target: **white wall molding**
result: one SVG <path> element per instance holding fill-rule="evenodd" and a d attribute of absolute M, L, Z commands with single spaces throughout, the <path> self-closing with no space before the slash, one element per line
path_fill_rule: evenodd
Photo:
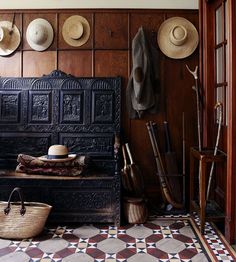
<path fill-rule="evenodd" d="M 107 8 L 132 9 L 198 9 L 198 0 L 0 0 L 0 9 L 63 9 L 78 8 L 84 9 L 88 8 L 95 9 L 99 8 L 103 9 Z"/>

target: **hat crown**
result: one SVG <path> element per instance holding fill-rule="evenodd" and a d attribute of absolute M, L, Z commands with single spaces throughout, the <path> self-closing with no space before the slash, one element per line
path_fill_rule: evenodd
<path fill-rule="evenodd" d="M 35 24 L 30 28 L 29 33 L 29 37 L 31 38 L 32 42 L 36 43 L 34 44 L 39 44 L 39 45 L 44 43 L 45 41 L 46 43 L 47 37 L 47 31 L 45 27 L 46 26 L 44 26 L 40 24 Z"/>
<path fill-rule="evenodd" d="M 83 34 L 83 27 L 82 23 L 78 21 L 77 23 L 74 23 L 69 26 L 69 30 L 68 33 L 69 37 L 75 40 L 80 39 Z"/>
<path fill-rule="evenodd" d="M 54 145 L 50 146 L 48 150 L 48 154 L 49 158 L 57 158 L 59 156 L 60 158 L 60 156 L 64 158 L 68 157 L 68 150 L 66 146 L 62 145 Z"/>
<path fill-rule="evenodd" d="M 4 30 L 1 26 L 0 28 L 0 42 L 2 42 L 4 38 Z"/>
<path fill-rule="evenodd" d="M 175 26 L 174 26 L 170 32 L 170 39 L 171 43 L 177 46 L 181 46 L 182 45 L 186 42 L 187 36 L 187 31 L 185 27 L 181 25 L 177 25 Z"/>

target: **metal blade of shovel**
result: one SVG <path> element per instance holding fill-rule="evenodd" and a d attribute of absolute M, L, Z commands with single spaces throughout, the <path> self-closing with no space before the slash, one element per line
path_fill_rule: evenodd
<path fill-rule="evenodd" d="M 167 121 L 164 121 L 164 129 L 166 145 L 165 158 L 166 168 L 168 176 L 168 181 L 172 195 L 175 200 L 176 201 L 180 203 L 182 202 L 181 186 L 180 182 L 181 183 L 178 170 L 177 160 L 176 153 L 172 151 L 172 147 L 170 137 L 169 126 Z"/>

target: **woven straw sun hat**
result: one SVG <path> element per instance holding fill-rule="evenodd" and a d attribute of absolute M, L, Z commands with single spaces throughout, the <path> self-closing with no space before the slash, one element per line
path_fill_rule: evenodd
<path fill-rule="evenodd" d="M 5 56 L 9 55 L 15 51 L 18 47 L 20 45 L 21 39 L 20 33 L 18 28 L 14 24 L 12 27 L 12 22 L 8 21 L 0 21 L 0 56 Z"/>
<path fill-rule="evenodd" d="M 38 157 L 38 159 L 43 160 L 41 161 L 52 162 L 63 162 L 70 161 L 76 158 L 76 154 L 70 154 L 68 153 L 68 149 L 66 146 L 62 145 L 53 145 L 49 147 L 48 151 L 48 155 Z"/>
<path fill-rule="evenodd" d="M 197 47 L 199 42 L 199 38 L 198 33 L 195 27 L 191 22 L 186 19 L 182 17 L 173 17 L 164 21 L 161 25 L 159 29 L 157 38 L 158 44 L 162 52 L 167 56 L 175 59 L 179 59 L 187 57 L 193 53 Z"/>
<path fill-rule="evenodd" d="M 31 21 L 27 28 L 26 35 L 27 41 L 31 48 L 37 51 L 43 51 L 47 49 L 52 43 L 54 35 L 53 29 L 51 24 L 46 20 L 41 18 L 34 19 L 36 20 Z"/>
<path fill-rule="evenodd" d="M 63 25 L 62 30 L 62 34 L 65 41 L 68 45 L 76 47 L 81 46 L 87 42 L 89 38 L 90 34 L 90 26 L 86 18 L 83 17 L 78 15 L 73 15 L 66 19 L 66 20 Z"/>

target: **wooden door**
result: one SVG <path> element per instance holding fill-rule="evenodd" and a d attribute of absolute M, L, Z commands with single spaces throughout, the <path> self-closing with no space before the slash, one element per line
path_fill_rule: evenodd
<path fill-rule="evenodd" d="M 221 136 L 219 148 L 227 153 L 227 162 L 224 166 L 217 168 L 215 175 L 215 180 L 213 198 L 225 211 L 226 218 L 225 221 L 225 235 L 230 242 L 234 242 L 235 238 L 235 216 L 234 212 L 235 208 L 235 198 L 234 193 L 235 181 L 234 176 L 235 164 L 235 151 L 234 147 L 235 133 L 235 112 L 236 114 L 235 103 L 236 96 L 234 91 L 235 85 L 235 78 L 232 73 L 235 67 L 235 63 L 233 59 L 235 52 L 233 48 L 235 44 L 233 29 L 235 29 L 235 3 L 231 0 L 215 0 L 211 1 L 199 1 L 200 5 L 200 21 L 202 37 L 201 59 L 202 77 L 202 84 L 204 88 L 205 101 L 204 108 L 204 144 L 214 148 L 219 118 L 219 113 L 213 108 L 217 102 L 221 102 L 223 106 L 223 118 Z"/>

